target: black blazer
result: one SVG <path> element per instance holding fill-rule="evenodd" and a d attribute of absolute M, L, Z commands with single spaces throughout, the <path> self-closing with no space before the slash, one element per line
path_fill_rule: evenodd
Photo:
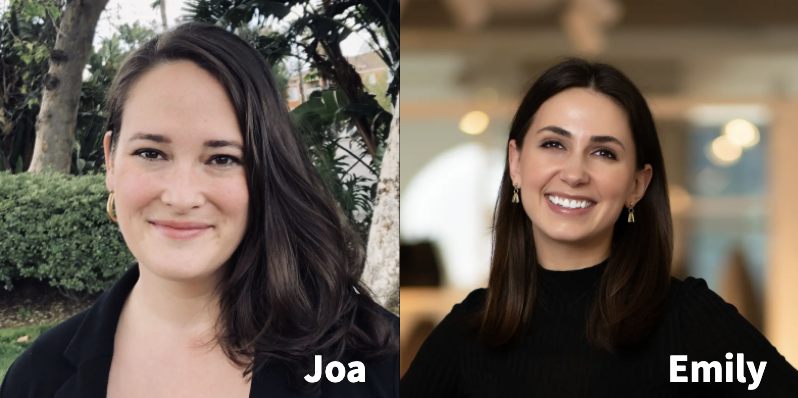
<path fill-rule="evenodd" d="M 128 271 L 88 309 L 72 317 L 43 334 L 14 361 L 0 386 L 0 398 L 85 398 L 106 397 L 108 379 L 113 352 L 115 332 L 124 302 L 139 278 L 138 264 Z M 366 383 L 349 383 L 346 379 L 338 383 L 331 383 L 323 376 L 320 388 L 313 392 L 303 393 L 289 387 L 287 369 L 280 364 L 271 364 L 254 374 L 251 385 L 250 397 L 399 397 L 399 355 L 376 364 L 365 362 Z M 395 328 L 398 336 L 398 317 L 385 311 Z"/>

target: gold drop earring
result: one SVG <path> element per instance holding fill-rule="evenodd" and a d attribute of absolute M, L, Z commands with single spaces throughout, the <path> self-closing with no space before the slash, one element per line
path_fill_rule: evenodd
<path fill-rule="evenodd" d="M 114 214 L 114 193 L 115 192 L 111 191 L 107 202 L 107 207 L 106 209 L 109 216 L 112 220 L 112 221 L 116 222 L 118 221 Z"/>
<path fill-rule="evenodd" d="M 512 200 L 512 203 L 520 203 L 519 192 L 518 184 L 514 184 L 514 192 Z"/>
<path fill-rule="evenodd" d="M 628 211 L 628 223 L 633 223 L 635 222 L 634 215 L 634 202 L 631 202 Z"/>

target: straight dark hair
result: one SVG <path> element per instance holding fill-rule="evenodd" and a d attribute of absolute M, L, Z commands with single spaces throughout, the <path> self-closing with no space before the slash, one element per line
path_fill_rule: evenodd
<path fill-rule="evenodd" d="M 307 384 L 300 376 L 312 372 L 313 355 L 322 355 L 325 363 L 335 360 L 377 361 L 395 353 L 399 349 L 394 329 L 385 316 L 385 310 L 375 302 L 359 280 L 364 266 L 364 250 L 361 240 L 343 214 L 314 167 L 287 108 L 287 103 L 264 58 L 244 40 L 220 27 L 202 23 L 187 23 L 154 38 L 129 55 L 120 69 L 109 91 L 107 129 L 111 131 L 111 154 L 118 140 L 125 104 L 131 89 L 142 76 L 157 66 L 178 61 L 190 61 L 207 71 L 223 85 L 235 110 L 244 142 L 244 164 L 249 196 L 249 216 L 244 237 L 224 268 L 224 278 L 217 288 L 220 305 L 217 340 L 227 356 L 237 365 L 245 367 L 245 377 L 274 361 L 288 366 L 292 385 L 301 389 L 315 389 L 319 384 Z"/>
<path fill-rule="evenodd" d="M 591 346 L 611 352 L 632 348 L 649 334 L 661 314 L 669 288 L 673 245 L 671 214 L 663 158 L 653 118 L 642 94 L 624 74 L 610 65 L 578 59 L 568 59 L 552 67 L 541 75 L 526 94 L 513 119 L 508 140 L 514 140 L 520 150 L 537 111 L 546 100 L 569 88 L 582 88 L 606 95 L 625 111 L 632 133 L 636 151 L 636 169 L 641 170 L 646 163 L 652 166 L 653 174 L 645 195 L 635 206 L 636 223 L 627 223 L 625 212 L 620 213 L 614 225 L 611 254 L 597 290 L 596 300 L 587 318 L 586 336 Z M 536 251 L 532 234 L 532 224 L 522 206 L 511 203 L 513 190 L 508 158 L 506 164 L 495 209 L 493 225 L 493 253 L 485 308 L 478 314 L 479 338 L 489 346 L 501 346 L 515 341 L 529 328 L 537 292 Z"/>

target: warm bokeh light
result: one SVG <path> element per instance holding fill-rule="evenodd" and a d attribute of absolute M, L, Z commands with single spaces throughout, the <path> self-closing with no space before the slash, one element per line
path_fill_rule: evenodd
<path fill-rule="evenodd" d="M 674 184 L 669 186 L 669 192 L 670 202 L 672 214 L 679 215 L 687 211 L 690 207 L 691 203 L 691 199 L 690 195 L 685 188 L 680 185 Z"/>
<path fill-rule="evenodd" d="M 752 147 L 758 143 L 760 138 L 759 132 L 756 126 L 748 121 L 743 119 L 734 119 L 726 124 L 724 128 L 724 133 L 727 138 L 736 144 L 744 148 Z"/>
<path fill-rule="evenodd" d="M 485 131 L 489 124 L 490 120 L 489 116 L 485 113 L 481 111 L 472 111 L 464 115 L 460 121 L 459 126 L 460 130 L 468 134 L 477 135 Z"/>
<path fill-rule="evenodd" d="M 730 140 L 726 135 L 722 135 L 715 139 L 708 148 L 707 156 L 712 163 L 718 166 L 728 166 L 737 162 L 742 154 L 742 150 L 741 146 Z"/>

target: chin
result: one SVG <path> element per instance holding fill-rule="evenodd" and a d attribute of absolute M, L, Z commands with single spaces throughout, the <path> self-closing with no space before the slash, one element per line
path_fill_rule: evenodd
<path fill-rule="evenodd" d="M 186 259 L 190 256 L 176 254 L 174 255 L 166 255 L 151 259 L 141 261 L 147 269 L 149 271 L 160 278 L 172 281 L 187 281 L 206 278 L 211 276 L 219 270 L 220 266 L 209 263 L 206 259 L 209 257 L 201 256 L 196 256 L 204 259 L 196 259 L 198 260 Z"/>
<path fill-rule="evenodd" d="M 541 232 L 550 239 L 556 241 L 564 243 L 576 243 L 584 241 L 591 236 L 591 232 L 579 225 L 575 225 L 570 223 L 558 223 L 558 225 L 554 225 L 547 227 L 540 228 L 540 232 Z"/>
<path fill-rule="evenodd" d="M 564 243 L 577 243 L 587 240 L 588 234 L 584 233 L 580 233 L 576 231 L 569 231 L 567 232 L 559 232 L 548 234 L 551 239 L 557 241 Z"/>

